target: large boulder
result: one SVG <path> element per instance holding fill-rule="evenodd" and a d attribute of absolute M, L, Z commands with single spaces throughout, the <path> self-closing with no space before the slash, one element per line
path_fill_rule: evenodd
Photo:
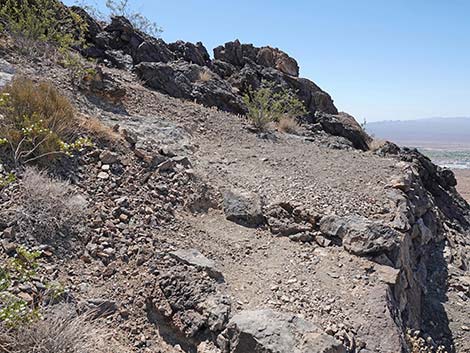
<path fill-rule="evenodd" d="M 229 190 L 224 193 L 223 198 L 224 196 L 223 205 L 226 219 L 245 226 L 254 227 L 258 226 L 264 223 L 264 217 L 262 211 L 262 204 L 258 195 L 254 193 L 237 190 Z"/>
<path fill-rule="evenodd" d="M 182 61 L 167 63 L 145 62 L 136 66 L 136 71 L 139 77 L 150 87 L 177 98 L 182 98 L 194 100 L 207 106 L 215 106 L 222 110 L 237 113 L 245 113 L 245 108 L 241 99 L 227 82 L 223 80 L 217 75 L 198 65 L 192 64 Z"/>
<path fill-rule="evenodd" d="M 178 59 L 182 59 L 190 63 L 196 64 L 201 66 L 210 65 L 210 57 L 206 49 L 202 43 L 198 42 L 195 44 L 188 42 L 181 41 L 177 41 L 168 45 L 169 49 L 173 52 Z"/>
<path fill-rule="evenodd" d="M 320 231 L 327 236 L 341 240 L 344 248 L 353 254 L 362 256 L 369 255 L 374 255 L 387 252 L 391 252 L 397 248 L 401 238 L 401 233 L 390 227 L 379 222 L 370 220 L 364 217 L 357 215 L 353 215 L 345 217 L 332 216 L 323 217 L 320 222 Z"/>
<path fill-rule="evenodd" d="M 230 321 L 226 329 L 218 338 L 219 346 L 223 353 L 342 353 L 346 353 L 346 348 L 339 342 L 331 336 L 324 333 L 314 324 L 305 320 L 294 314 L 288 313 L 277 312 L 270 309 L 261 309 L 263 310 L 243 311 L 235 315 Z"/>
<path fill-rule="evenodd" d="M 373 139 L 368 135 L 351 115 L 342 112 L 338 114 L 329 114 L 321 112 L 317 112 L 315 116 L 316 121 L 320 123 L 323 129 L 328 133 L 335 136 L 340 136 L 345 138 L 352 142 L 353 146 L 357 149 L 360 149 L 366 151 L 369 149 L 369 144 Z"/>
<path fill-rule="evenodd" d="M 288 75 L 295 76 L 299 76 L 299 67 L 295 59 L 294 59 L 281 50 L 267 46 L 259 48 L 255 47 L 251 44 L 242 44 L 237 40 L 225 43 L 225 45 L 214 48 L 214 58 L 231 64 L 240 68 L 241 68 L 248 62 L 253 62 L 264 67 L 271 67 Z"/>

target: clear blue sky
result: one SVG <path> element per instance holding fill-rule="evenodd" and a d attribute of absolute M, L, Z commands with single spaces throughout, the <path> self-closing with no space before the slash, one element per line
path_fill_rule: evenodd
<path fill-rule="evenodd" d="M 359 120 L 409 119 L 439 116 L 470 116 L 470 0 L 462 0 L 257 0 L 130 0 L 132 7 L 140 11 L 163 27 L 162 37 L 167 43 L 180 39 L 193 42 L 202 41 L 211 54 L 214 47 L 236 38 L 258 46 L 269 45 L 280 48 L 298 60 L 301 70 L 301 75 L 311 79 L 332 95 L 338 108 L 352 114 Z M 106 0 L 90 0 L 101 4 Z M 66 4 L 73 4 L 75 0 L 67 0 Z"/>

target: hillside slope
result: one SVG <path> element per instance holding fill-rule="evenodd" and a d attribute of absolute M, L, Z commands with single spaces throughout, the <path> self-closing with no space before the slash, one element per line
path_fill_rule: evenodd
<path fill-rule="evenodd" d="M 124 18 L 116 18 L 106 29 L 95 23 L 86 54 L 100 59 L 94 76 L 81 81 L 71 81 L 69 70 L 46 59 L 34 63 L 6 46 L 4 58 L 17 76 L 52 81 L 88 120 L 96 119 L 112 129 L 115 141 L 98 144 L 77 157 L 75 166 L 55 173 L 71 181 L 75 189 L 85 197 L 91 210 L 88 222 L 89 233 L 70 244 L 57 241 L 46 245 L 15 230 L 15 221 L 1 219 L 3 258 L 18 244 L 46 251 L 34 290 L 15 283 L 14 291 L 30 295 L 32 303 L 39 297 L 40 285 L 47 280 L 59 280 L 67 290 L 67 301 L 80 313 L 90 313 L 116 340 L 124 352 L 196 352 L 200 353 L 307 352 L 339 353 L 452 352 L 470 352 L 470 271 L 470 207 L 456 192 L 453 174 L 437 167 L 419 153 L 388 144 L 375 151 L 368 150 L 370 139 L 350 116 L 338 113 L 330 97 L 311 81 L 298 78 L 298 65 L 282 51 L 230 42 L 216 49 L 216 59 L 210 63 L 202 44 L 178 43 L 169 44 L 139 34 Z M 240 96 L 248 80 L 260 84 L 263 79 L 300 89 L 299 96 L 310 110 L 296 135 L 274 130 L 255 134 L 244 116 Z M 25 181 L 21 178 L 2 189 L 1 217 L 17 208 Z M 200 79 L 200 70 L 210 70 L 211 79 Z"/>

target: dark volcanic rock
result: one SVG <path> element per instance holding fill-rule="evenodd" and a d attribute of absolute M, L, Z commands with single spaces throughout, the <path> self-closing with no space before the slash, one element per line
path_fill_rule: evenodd
<path fill-rule="evenodd" d="M 177 41 L 168 45 L 169 49 L 173 52 L 178 59 L 182 59 L 190 63 L 196 64 L 201 66 L 210 65 L 210 58 L 208 53 L 206 49 L 202 43 L 198 42 L 195 44 L 188 42 L 181 41 Z"/>
<path fill-rule="evenodd" d="M 136 66 L 136 71 L 139 76 L 148 86 L 178 98 L 192 99 L 207 106 L 215 106 L 222 110 L 240 113 L 246 112 L 244 106 L 240 97 L 234 93 L 232 87 L 218 76 L 214 74 L 210 75 L 210 79 L 203 79 L 202 76 L 206 69 L 198 65 L 192 64 L 182 61 L 167 63 L 142 63 Z"/>
<path fill-rule="evenodd" d="M 351 115 L 342 112 L 336 115 L 330 114 L 318 113 L 315 115 L 316 119 L 322 126 L 325 131 L 333 135 L 345 137 L 352 142 L 354 147 L 365 151 L 369 149 L 369 144 L 372 140 Z"/>
<path fill-rule="evenodd" d="M 231 64 L 240 68 L 241 68 L 247 63 L 252 62 L 265 67 L 270 67 L 289 75 L 294 76 L 299 76 L 299 67 L 295 59 L 292 58 L 277 48 L 272 48 L 268 46 L 259 48 L 254 47 L 252 44 L 241 44 L 237 39 L 236 41 L 225 43 L 225 46 L 220 46 L 214 49 L 214 58 Z"/>

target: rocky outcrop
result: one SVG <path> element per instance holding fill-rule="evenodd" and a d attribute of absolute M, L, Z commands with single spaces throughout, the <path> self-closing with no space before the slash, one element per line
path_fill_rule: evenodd
<path fill-rule="evenodd" d="M 181 41 L 177 41 L 168 45 L 169 49 L 173 52 L 178 59 L 182 59 L 190 63 L 196 64 L 200 66 L 210 66 L 211 62 L 210 57 L 207 51 L 202 42 L 198 42 L 195 44 L 188 42 Z"/>
<path fill-rule="evenodd" d="M 361 127 L 351 115 L 342 112 L 338 114 L 332 114 L 318 113 L 315 115 L 316 119 L 315 120 L 320 123 L 324 130 L 332 135 L 344 137 L 351 141 L 354 147 L 358 149 L 365 150 L 369 150 L 369 143 L 373 140 Z"/>
<path fill-rule="evenodd" d="M 192 64 L 182 61 L 176 61 L 171 63 L 145 62 L 137 65 L 135 69 L 140 78 L 149 86 L 174 97 L 194 100 L 207 106 L 215 106 L 222 110 L 240 113 L 245 113 L 245 108 L 241 99 L 233 90 L 231 86 L 215 74 L 205 77 L 206 69 L 198 65 Z"/>
<path fill-rule="evenodd" d="M 340 239 L 342 244 L 347 251 L 360 256 L 384 253 L 389 253 L 396 249 L 400 241 L 400 233 L 392 228 L 377 222 L 372 221 L 364 217 L 355 215 L 344 217 L 331 216 L 323 217 L 320 223 L 320 231 L 329 237 Z"/>
<path fill-rule="evenodd" d="M 339 342 L 332 337 L 324 333 L 314 324 L 305 320 L 294 314 L 277 312 L 269 309 L 251 311 L 243 311 L 235 315 L 230 321 L 226 329 L 217 339 L 223 353 L 268 353 L 272 352 L 283 353 L 346 353 L 346 348 Z"/>
<path fill-rule="evenodd" d="M 225 43 L 225 45 L 214 48 L 214 58 L 232 65 L 239 68 L 243 68 L 247 64 L 254 63 L 261 66 L 273 68 L 285 74 L 292 76 L 299 76 L 299 67 L 295 59 L 291 57 L 277 48 L 272 48 L 268 46 L 259 48 L 255 47 L 251 44 L 242 44 L 237 40 Z"/>

